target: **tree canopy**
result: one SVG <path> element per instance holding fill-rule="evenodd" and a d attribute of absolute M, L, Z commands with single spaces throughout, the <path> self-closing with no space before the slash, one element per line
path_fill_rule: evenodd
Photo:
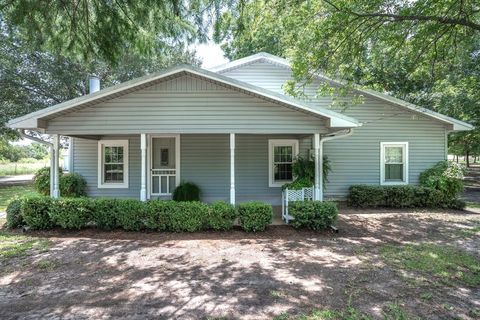
<path fill-rule="evenodd" d="M 425 0 L 361 0 L 357 1 L 339 0 L 257 0 L 239 3 L 235 10 L 224 13 L 216 25 L 215 40 L 220 43 L 229 58 L 236 59 L 261 51 L 265 51 L 288 58 L 292 61 L 295 81 L 284 86 L 288 93 L 298 94 L 294 91 L 303 87 L 297 84 L 308 82 L 314 74 L 320 72 L 334 78 L 340 79 L 349 84 L 356 84 L 383 92 L 436 111 L 470 122 L 478 128 L 474 131 L 451 136 L 458 141 L 468 141 L 467 146 L 480 145 L 480 8 L 480 2 L 471 0 L 460 1 L 452 0 L 433 1 Z M 325 93 L 326 88 L 322 87 L 319 93 Z"/>

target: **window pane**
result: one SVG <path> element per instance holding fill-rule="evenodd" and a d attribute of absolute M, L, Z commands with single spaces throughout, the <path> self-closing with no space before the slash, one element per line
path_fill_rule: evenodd
<path fill-rule="evenodd" d="M 174 176 L 170 176 L 169 179 L 169 188 L 168 193 L 172 193 L 176 186 L 176 177 Z"/>
<path fill-rule="evenodd" d="M 161 154 L 161 166 L 168 166 L 169 164 L 169 149 L 166 148 L 162 148 L 160 152 Z"/>
<path fill-rule="evenodd" d="M 385 163 L 403 163 L 403 148 L 401 147 L 385 147 Z"/>
<path fill-rule="evenodd" d="M 104 167 L 104 181 L 107 182 L 123 182 L 123 164 L 105 164 Z"/>
<path fill-rule="evenodd" d="M 288 181 L 293 179 L 292 168 L 292 164 L 290 163 L 288 164 L 275 164 L 274 167 L 274 180 L 277 181 L 283 181 L 287 180 Z"/>
<path fill-rule="evenodd" d="M 388 181 L 404 181 L 403 174 L 403 164 L 386 164 L 385 167 L 385 180 Z"/>
<path fill-rule="evenodd" d="M 159 193 L 159 189 L 160 185 L 159 178 L 158 176 L 152 176 L 152 193 L 157 194 Z"/>
<path fill-rule="evenodd" d="M 275 146 L 274 149 L 274 162 L 292 162 L 293 160 L 293 147 L 291 146 Z"/>
<path fill-rule="evenodd" d="M 160 180 L 161 184 L 160 189 L 160 193 L 164 194 L 167 193 L 168 193 L 167 186 L 168 177 L 166 176 L 161 176 Z"/>

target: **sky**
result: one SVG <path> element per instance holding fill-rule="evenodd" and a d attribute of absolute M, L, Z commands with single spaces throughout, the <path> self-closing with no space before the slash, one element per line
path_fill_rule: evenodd
<path fill-rule="evenodd" d="M 213 42 L 214 41 L 210 41 L 204 44 L 199 44 L 195 46 L 197 52 L 197 56 L 202 60 L 202 68 L 208 68 L 223 64 L 230 61 L 223 56 L 223 52 L 219 45 Z"/>

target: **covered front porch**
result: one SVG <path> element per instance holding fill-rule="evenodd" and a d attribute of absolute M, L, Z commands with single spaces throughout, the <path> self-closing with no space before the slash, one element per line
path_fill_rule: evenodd
<path fill-rule="evenodd" d="M 174 189 L 182 181 L 194 182 L 201 188 L 201 200 L 205 202 L 224 201 L 234 204 L 249 201 L 261 201 L 277 206 L 281 205 L 281 186 L 293 179 L 291 166 L 297 156 L 314 157 L 316 165 L 315 200 L 322 200 L 321 176 L 322 156 L 322 143 L 330 134 L 247 134 L 243 133 L 215 134 L 150 134 L 143 133 L 135 135 L 72 136 L 72 171 L 80 174 L 86 178 L 88 196 L 137 198 L 143 201 L 151 199 L 169 199 Z M 344 134 L 342 130 L 337 136 Z"/>

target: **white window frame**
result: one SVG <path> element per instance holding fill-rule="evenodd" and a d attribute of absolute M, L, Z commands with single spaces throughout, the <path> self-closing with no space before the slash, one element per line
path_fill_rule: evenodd
<path fill-rule="evenodd" d="M 129 168 L 129 147 L 128 140 L 98 140 L 98 166 L 97 170 L 98 180 L 98 188 L 128 188 Z M 124 162 L 123 183 L 104 182 L 103 176 L 104 162 L 104 147 L 124 147 L 124 152 L 123 156 Z"/>
<path fill-rule="evenodd" d="M 409 142 L 381 142 L 380 145 L 380 185 L 405 185 L 409 183 Z M 404 163 L 403 168 L 403 173 L 404 181 L 385 181 L 385 147 L 402 147 Z"/>
<path fill-rule="evenodd" d="M 297 157 L 299 153 L 299 141 L 296 139 L 269 139 L 268 147 L 269 149 L 268 153 L 269 167 L 269 187 L 282 187 L 286 183 L 292 182 L 294 180 L 289 181 L 275 182 L 274 179 L 274 169 L 273 171 L 274 164 L 273 159 L 274 161 L 274 147 L 279 146 L 293 146 L 293 160 Z"/>

